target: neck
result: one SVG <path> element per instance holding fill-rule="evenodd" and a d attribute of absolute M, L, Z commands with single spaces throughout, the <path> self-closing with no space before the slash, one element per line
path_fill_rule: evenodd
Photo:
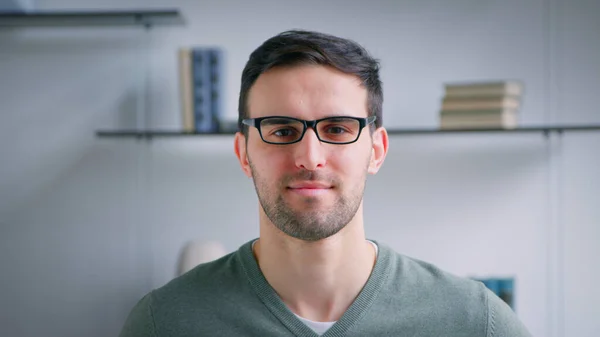
<path fill-rule="evenodd" d="M 343 229 L 332 237 L 314 242 L 308 242 L 289 237 L 278 230 L 265 215 L 261 213 L 260 238 L 253 249 L 260 268 L 266 279 L 287 306 L 299 316 L 315 321 L 337 321 L 352 303 L 366 283 L 374 266 L 376 256 L 374 248 L 365 238 L 362 219 L 362 205 L 354 219 Z"/>

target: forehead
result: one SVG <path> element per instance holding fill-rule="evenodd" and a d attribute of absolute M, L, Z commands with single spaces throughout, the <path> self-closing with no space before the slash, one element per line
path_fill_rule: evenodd
<path fill-rule="evenodd" d="M 304 65 L 291 67 L 280 67 L 274 68 L 260 75 L 250 90 L 247 103 L 249 116 L 253 118 L 274 115 L 282 115 L 305 119 L 315 119 L 338 115 L 347 115 L 361 117 L 367 117 L 367 90 L 361 83 L 358 77 L 351 74 L 346 74 L 330 67 L 314 65 Z"/>

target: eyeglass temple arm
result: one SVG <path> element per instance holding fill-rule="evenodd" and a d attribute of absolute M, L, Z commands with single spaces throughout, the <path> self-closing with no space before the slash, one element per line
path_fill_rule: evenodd
<path fill-rule="evenodd" d="M 249 126 L 257 127 L 256 119 L 252 118 L 250 119 L 244 119 L 242 120 L 242 124 Z"/>

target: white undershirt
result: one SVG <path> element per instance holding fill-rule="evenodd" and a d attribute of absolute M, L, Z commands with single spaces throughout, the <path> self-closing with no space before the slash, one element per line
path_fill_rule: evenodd
<path fill-rule="evenodd" d="M 300 316 L 296 315 L 299 319 L 301 321 L 319 335 L 323 334 L 336 323 L 336 321 L 330 322 L 319 322 L 306 319 Z"/>
<path fill-rule="evenodd" d="M 309 327 L 319 335 L 321 335 L 325 333 L 328 329 L 336 323 L 336 321 L 328 322 L 320 322 L 309 320 L 300 316 L 296 314 L 295 314 L 297 318 Z M 373 241 L 367 240 L 368 241 L 373 245 L 375 250 L 376 255 L 377 257 L 378 251 L 378 247 Z M 253 247 L 257 240 L 256 240 L 252 243 Z"/>

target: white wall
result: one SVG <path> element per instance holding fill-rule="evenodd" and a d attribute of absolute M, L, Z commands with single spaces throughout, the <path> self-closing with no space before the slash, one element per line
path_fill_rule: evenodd
<path fill-rule="evenodd" d="M 95 139 L 96 128 L 134 127 L 139 86 L 147 75 L 147 126 L 180 128 L 175 48 L 185 45 L 222 45 L 227 51 L 227 116 L 234 120 L 241 71 L 250 52 L 269 36 L 289 28 L 306 28 L 326 31 L 358 40 L 382 60 L 385 96 L 384 117 L 386 127 L 435 126 L 443 82 L 468 79 L 519 78 L 528 86 L 520 122 L 525 125 L 549 123 L 600 123 L 600 117 L 595 100 L 600 87 L 600 4 L 592 1 L 452 1 L 336 1 L 307 3 L 270 1 L 171 2 L 161 1 L 90 2 L 49 0 L 35 2 L 40 9 L 180 7 L 189 24 L 182 28 L 157 28 L 149 34 L 132 28 L 0 30 L 0 271 L 0 336 L 115 336 L 131 306 L 147 291 L 164 283 L 174 276 L 178 254 L 186 241 L 197 237 L 222 240 L 230 252 L 258 234 L 256 200 L 252 184 L 239 170 L 232 151 L 232 138 L 157 139 L 149 143 L 126 139 Z M 517 283 L 516 311 L 535 336 L 596 336 L 600 331 L 596 306 L 600 296 L 593 280 L 600 275 L 597 265 L 600 212 L 598 175 L 600 134 L 588 132 L 548 140 L 539 134 L 505 135 L 443 135 L 392 137 L 390 153 L 381 173 L 369 180 L 366 195 L 366 229 L 369 237 L 384 241 L 400 252 L 432 262 L 460 275 L 516 275 Z"/>

